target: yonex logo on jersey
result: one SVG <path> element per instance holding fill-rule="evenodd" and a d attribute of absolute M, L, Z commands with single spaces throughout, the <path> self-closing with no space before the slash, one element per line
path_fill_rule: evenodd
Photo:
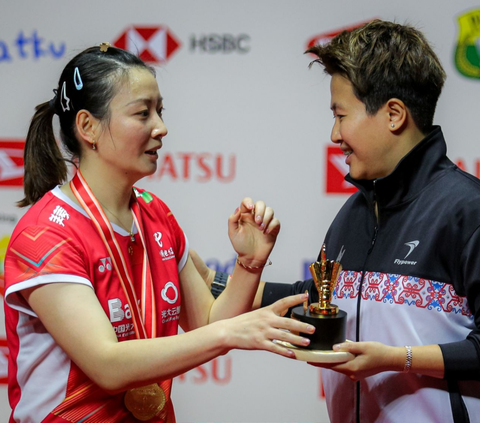
<path fill-rule="evenodd" d="M 49 218 L 49 220 L 60 225 L 64 227 L 64 220 L 69 220 L 70 217 L 66 210 L 60 206 L 57 205 L 55 209 Z"/>
<path fill-rule="evenodd" d="M 174 282 L 167 282 L 161 292 L 161 296 L 163 300 L 170 304 L 175 304 L 178 298 L 178 291 L 176 287 L 173 283 Z"/>
<path fill-rule="evenodd" d="M 161 232 L 157 232 L 155 233 L 154 234 L 154 238 L 158 245 L 162 248 L 163 246 L 163 242 L 161 241 L 162 237 L 162 233 Z"/>
<path fill-rule="evenodd" d="M 108 271 L 112 270 L 111 258 L 110 257 L 106 258 L 100 259 L 100 265 L 98 268 L 98 270 L 102 273 L 106 271 L 104 270 L 108 270 Z"/>

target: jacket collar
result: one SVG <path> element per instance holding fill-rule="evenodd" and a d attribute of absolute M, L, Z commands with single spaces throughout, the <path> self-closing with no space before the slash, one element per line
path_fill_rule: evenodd
<path fill-rule="evenodd" d="M 369 202 L 377 201 L 379 208 L 389 207 L 413 200 L 420 192 L 424 188 L 431 182 L 441 176 L 446 170 L 456 166 L 446 157 L 446 145 L 442 131 L 439 126 L 434 126 L 431 132 L 401 159 L 393 171 L 387 176 L 373 180 L 358 180 L 354 179 L 348 174 L 344 179 L 357 187 L 365 196 Z"/>

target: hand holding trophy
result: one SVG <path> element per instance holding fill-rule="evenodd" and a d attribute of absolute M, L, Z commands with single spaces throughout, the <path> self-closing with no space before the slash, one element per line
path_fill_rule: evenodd
<path fill-rule="evenodd" d="M 291 318 L 313 325 L 316 329 L 313 334 L 303 334 L 301 335 L 310 339 L 310 344 L 304 348 L 296 347 L 294 349 L 297 359 L 312 362 L 344 362 L 355 358 L 352 354 L 345 352 L 333 352 L 332 345 L 346 341 L 346 331 L 347 313 L 331 303 L 334 290 L 342 267 L 339 261 L 327 260 L 326 255 L 326 248 L 324 244 L 316 262 L 312 263 L 309 268 L 319 294 L 319 302 L 296 307 L 292 310 Z"/>

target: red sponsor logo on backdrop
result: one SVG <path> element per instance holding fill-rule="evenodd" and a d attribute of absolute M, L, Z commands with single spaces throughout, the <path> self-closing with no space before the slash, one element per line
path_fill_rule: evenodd
<path fill-rule="evenodd" d="M 466 160 L 460 158 L 455 160 L 456 165 L 461 169 L 473 175 L 478 178 L 480 178 L 480 159 L 478 158 L 470 159 Z"/>
<path fill-rule="evenodd" d="M 368 20 L 363 22 L 344 27 L 332 31 L 319 34 L 311 38 L 307 43 L 307 49 L 314 46 L 319 44 L 322 45 L 331 41 L 332 38 L 344 31 L 350 31 L 363 25 L 372 20 Z"/>
<path fill-rule="evenodd" d="M 130 51 L 136 54 L 143 60 L 150 63 L 156 63 L 161 64 L 166 62 L 175 51 L 182 45 L 169 28 L 163 25 L 152 27 L 144 27 L 132 26 L 126 29 L 114 42 L 114 46 Z"/>
<path fill-rule="evenodd" d="M 343 179 L 349 171 L 349 167 L 345 162 L 345 157 L 342 151 L 337 147 L 328 145 L 326 155 L 326 187 L 325 191 L 329 194 L 350 194 L 356 192 L 358 189 L 348 182 Z"/>
<path fill-rule="evenodd" d="M 234 153 L 227 156 L 221 153 L 214 153 L 204 152 L 200 153 L 194 152 L 178 152 L 176 153 L 166 153 L 159 156 L 157 170 L 150 178 L 161 180 L 167 178 L 173 181 L 184 181 L 188 182 L 192 181 L 204 183 L 214 181 L 226 183 L 232 182 L 235 178 L 236 174 L 236 156 Z"/>
<path fill-rule="evenodd" d="M 210 382 L 220 385 L 226 385 L 230 383 L 232 376 L 232 359 L 229 357 L 219 357 L 207 363 L 197 367 L 186 373 L 178 376 L 177 380 L 181 382 L 186 382 L 187 380 L 195 384 L 203 384 Z"/>
<path fill-rule="evenodd" d="M 23 155 L 25 142 L 22 140 L 0 140 L 0 186 L 6 186 L 19 187 L 23 186 L 24 162 Z"/>

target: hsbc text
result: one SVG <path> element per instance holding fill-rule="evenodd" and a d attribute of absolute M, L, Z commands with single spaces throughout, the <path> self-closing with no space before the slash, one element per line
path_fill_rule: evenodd
<path fill-rule="evenodd" d="M 250 41 L 250 36 L 245 34 L 241 34 L 237 36 L 226 34 L 209 34 L 198 36 L 192 35 L 190 38 L 190 50 L 193 51 L 197 50 L 201 52 L 216 53 L 229 53 L 236 52 L 245 54 L 250 50 L 250 46 L 248 44 Z"/>

